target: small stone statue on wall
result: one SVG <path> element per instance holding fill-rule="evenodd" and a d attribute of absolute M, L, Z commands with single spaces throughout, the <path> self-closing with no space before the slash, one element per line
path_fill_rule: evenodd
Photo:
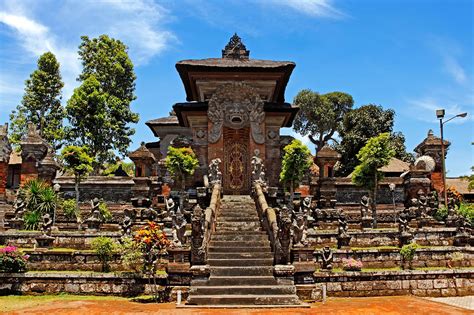
<path fill-rule="evenodd" d="M 221 163 L 221 159 L 217 158 L 213 159 L 209 165 L 209 171 L 208 176 L 211 187 L 216 184 L 221 184 L 222 180 L 222 174 L 219 169 L 220 163 Z"/>
<path fill-rule="evenodd" d="M 307 221 L 306 216 L 303 212 L 298 212 L 295 216 L 292 226 L 293 238 L 293 246 L 298 247 L 302 247 L 306 245 L 307 245 L 306 236 L 307 238 Z"/>
<path fill-rule="evenodd" d="M 186 224 L 187 224 L 186 220 L 181 212 L 177 212 L 174 220 L 172 229 L 173 243 L 175 246 L 179 247 L 183 246 L 186 242 L 186 238 L 185 234 L 186 230 Z"/>
<path fill-rule="evenodd" d="M 49 213 L 45 213 L 42 217 L 42 221 L 41 228 L 44 236 L 45 235 L 51 235 L 52 226 L 53 224 L 53 219 L 52 221 L 51 216 Z"/>
<path fill-rule="evenodd" d="M 455 202 L 453 198 L 450 198 L 448 201 L 448 213 L 446 218 L 445 223 L 447 227 L 454 227 L 456 226 L 456 222 L 458 218 L 458 215 L 456 214 L 455 207 Z"/>
<path fill-rule="evenodd" d="M 26 205 L 26 203 L 22 196 L 18 193 L 17 194 L 17 195 L 13 205 L 13 207 L 15 215 L 15 219 L 23 219 L 23 216 L 25 211 Z"/>
<path fill-rule="evenodd" d="M 121 224 L 122 232 L 122 236 L 130 236 L 132 233 L 132 218 L 126 214 L 125 215 Z"/>
<path fill-rule="evenodd" d="M 338 248 L 349 246 L 350 241 L 351 237 L 348 233 L 348 225 L 345 214 L 344 214 L 343 210 L 340 210 L 339 214 L 338 223 L 338 233 L 337 238 L 338 244 Z"/>
<path fill-rule="evenodd" d="M 91 213 L 92 213 L 96 210 L 100 212 L 99 208 L 100 204 L 100 200 L 96 197 L 91 200 L 91 208 L 92 206 Z"/>
<path fill-rule="evenodd" d="M 402 234 L 410 233 L 409 232 L 409 218 L 408 209 L 404 208 L 402 211 L 399 215 L 398 222 L 399 233 Z"/>
<path fill-rule="evenodd" d="M 366 195 L 364 195 L 361 199 L 360 203 L 361 207 L 361 226 L 363 229 L 366 228 L 372 228 L 373 218 L 369 209 L 370 207 L 371 202 L 371 198 Z"/>
<path fill-rule="evenodd" d="M 307 216 L 308 215 L 311 213 L 311 197 L 307 196 L 302 200 L 302 201 L 300 205 L 300 212 L 301 212 Z"/>
<path fill-rule="evenodd" d="M 173 199 L 171 197 L 167 199 L 165 199 L 165 204 L 168 217 L 169 216 L 173 216 L 175 213 L 175 209 L 176 205 Z"/>
<path fill-rule="evenodd" d="M 322 262 L 322 269 L 327 270 L 332 270 L 333 266 L 332 267 L 333 259 L 333 253 L 329 246 L 325 246 L 322 250 L 321 254 Z"/>
<path fill-rule="evenodd" d="M 264 164 L 263 160 L 259 157 L 260 153 L 259 149 L 255 149 L 254 154 L 254 155 L 251 160 L 252 174 L 252 181 L 257 183 L 260 184 L 263 189 L 265 189 L 267 185 L 265 176 L 266 177 Z"/>
<path fill-rule="evenodd" d="M 193 264 L 199 264 L 204 263 L 205 259 L 205 253 L 201 251 L 201 247 L 203 242 L 204 236 L 203 218 L 204 213 L 202 209 L 198 203 L 193 209 L 191 220 L 191 259 Z"/>
<path fill-rule="evenodd" d="M 278 256 L 278 263 L 285 264 L 290 262 L 290 257 L 291 235 L 291 225 L 292 227 L 291 212 L 287 206 L 283 206 L 279 214 L 279 222 L 278 237 L 281 247 L 281 251 Z"/>

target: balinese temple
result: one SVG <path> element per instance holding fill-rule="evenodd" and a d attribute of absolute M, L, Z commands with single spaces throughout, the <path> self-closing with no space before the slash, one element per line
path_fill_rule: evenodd
<path fill-rule="evenodd" d="M 292 72 L 295 66 L 294 62 L 251 59 L 249 51 L 236 33 L 222 51 L 222 58 L 195 59 L 179 61 L 176 66 L 186 92 L 186 102 L 174 104 L 171 116 L 151 120 L 146 123 L 159 139 L 159 158 L 164 158 L 170 144 L 180 146 L 178 142 L 191 145 L 200 160 L 200 168 L 195 177 L 196 185 L 201 181 L 211 160 L 218 158 L 222 161 L 223 184 L 224 194 L 248 194 L 250 190 L 250 158 L 256 154 L 265 161 L 269 185 L 277 186 L 281 163 L 281 149 L 280 128 L 291 126 L 298 109 L 285 102 L 285 90 Z"/>

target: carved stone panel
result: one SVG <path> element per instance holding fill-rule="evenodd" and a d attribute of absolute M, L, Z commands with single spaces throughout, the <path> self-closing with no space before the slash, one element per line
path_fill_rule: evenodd
<path fill-rule="evenodd" d="M 208 117 L 212 124 L 209 133 L 208 139 L 210 143 L 216 143 L 222 135 L 223 126 L 234 129 L 240 129 L 250 126 L 253 140 L 258 144 L 263 144 L 265 141 L 265 137 L 263 123 L 265 119 L 265 115 L 263 107 L 263 102 L 258 94 L 254 89 L 240 82 L 236 82 L 224 85 L 218 88 L 209 101 Z"/>
<path fill-rule="evenodd" d="M 248 128 L 238 130 L 234 130 L 226 128 L 224 136 L 224 193 L 229 194 L 244 194 L 249 192 L 250 188 L 250 181 L 249 156 L 250 156 L 248 144 Z"/>

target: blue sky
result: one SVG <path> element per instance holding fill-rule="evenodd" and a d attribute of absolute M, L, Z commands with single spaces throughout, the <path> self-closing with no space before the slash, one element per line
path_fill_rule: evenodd
<path fill-rule="evenodd" d="M 21 100 L 25 80 L 35 68 L 38 56 L 49 49 L 56 54 L 61 63 L 63 78 L 66 84 L 63 92 L 65 102 L 77 86 L 76 77 L 82 68 L 76 54 L 81 35 L 95 36 L 105 33 L 126 42 L 137 73 L 137 99 L 132 105 L 133 110 L 141 115 L 130 150 L 136 149 L 141 141 L 153 141 L 153 134 L 144 124 L 147 120 L 167 115 L 174 103 L 186 100 L 184 90 L 174 66 L 177 60 L 199 58 L 220 57 L 220 52 L 235 31 L 240 35 L 251 53 L 251 58 L 295 61 L 296 66 L 286 92 L 286 98 L 289 103 L 300 89 L 307 88 L 320 92 L 343 91 L 353 95 L 357 107 L 369 103 L 375 103 L 396 110 L 395 130 L 405 133 L 407 148 L 411 151 L 426 135 L 430 128 L 439 134 L 439 125 L 434 114 L 437 108 L 446 108 L 448 117 L 466 111 L 470 114 L 467 118 L 454 120 L 445 126 L 445 135 L 452 143 L 447 160 L 448 177 L 468 174 L 474 162 L 473 138 L 474 130 L 474 1 L 464 0 L 387 0 L 383 1 L 373 0 L 295 0 L 157 1 L 145 0 L 127 1 L 99 0 L 67 1 L 29 0 L 15 1 L 0 1 L 0 123 L 8 122 L 8 114 Z"/>

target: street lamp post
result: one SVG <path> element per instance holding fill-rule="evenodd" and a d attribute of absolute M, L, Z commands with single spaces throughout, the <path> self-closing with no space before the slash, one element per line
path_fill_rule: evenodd
<path fill-rule="evenodd" d="M 446 179 L 445 158 L 444 137 L 443 132 L 443 128 L 444 124 L 457 117 L 459 117 L 463 118 L 467 116 L 467 113 L 465 112 L 454 116 L 445 121 L 443 121 L 443 119 L 445 115 L 445 110 L 443 109 L 438 109 L 440 110 L 436 110 L 436 115 L 440 122 L 440 126 L 441 148 L 442 171 L 442 172 L 444 203 L 445 207 L 447 207 L 447 196 Z"/>

